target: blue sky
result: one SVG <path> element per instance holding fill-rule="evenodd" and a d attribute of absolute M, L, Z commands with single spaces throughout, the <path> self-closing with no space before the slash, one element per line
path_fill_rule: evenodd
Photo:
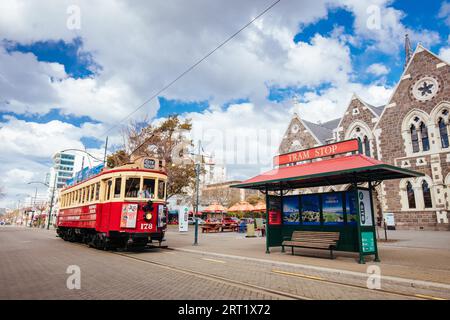
<path fill-rule="evenodd" d="M 37 57 L 38 61 L 47 62 L 55 62 L 63 65 L 67 74 L 74 79 L 93 77 L 102 72 L 102 65 L 94 59 L 94 55 L 84 49 L 82 37 L 77 37 L 68 42 L 61 40 L 38 41 L 30 43 L 21 43 L 12 39 L 3 39 L 7 52 L 31 53 Z M 403 50 L 388 53 L 366 50 L 371 41 L 355 46 L 349 44 L 355 77 L 358 82 L 366 84 L 379 80 L 379 76 L 364 72 L 370 64 L 378 63 L 386 65 L 391 71 L 381 80 L 387 85 L 393 86 L 398 79 L 403 69 Z M 447 45 L 448 27 L 442 19 L 436 19 L 441 5 L 441 1 L 427 1 L 427 5 L 423 6 L 407 0 L 399 0 L 392 3 L 391 7 L 403 11 L 404 15 L 401 21 L 408 27 L 414 29 L 429 29 L 438 33 L 442 41 L 431 46 L 431 50 L 438 52 L 440 48 Z M 315 23 L 305 24 L 300 24 L 298 32 L 293 39 L 293 43 L 304 42 L 310 42 L 315 35 L 329 36 L 338 27 L 342 28 L 342 32 L 347 35 L 354 35 L 353 25 L 355 19 L 353 13 L 343 8 L 333 8 L 329 10 L 327 19 L 321 19 Z M 209 108 L 209 102 L 205 100 L 190 100 L 172 99 L 162 94 L 158 99 L 160 107 L 156 114 L 157 118 L 177 113 L 181 114 L 189 112 L 202 112 Z M 20 119 L 42 123 L 54 120 L 59 120 L 79 126 L 86 122 L 99 123 L 88 116 L 76 116 L 68 114 L 63 115 L 56 104 L 48 113 L 44 114 L 1 112 L 0 116 L 7 115 L 13 115 Z M 303 86 L 292 86 L 266 85 L 269 92 L 267 96 L 268 101 L 280 102 L 291 97 L 296 94 L 300 95 L 306 91 Z M 227 108 L 231 103 L 250 101 L 247 97 L 233 98 L 221 106 Z M 331 86 L 327 82 L 312 88 L 316 93 Z M 398 39 L 400 44 L 404 39 Z M 93 141 L 91 138 L 85 141 Z"/>
<path fill-rule="evenodd" d="M 192 0 L 188 7 L 183 0 L 136 2 L 125 0 L 101 0 L 97 3 L 79 0 L 82 24 L 79 30 L 72 30 L 66 26 L 66 4 L 43 0 L 38 3 L 31 2 L 0 12 L 0 137 L 5 157 L 17 160 L 0 164 L 5 177 L 0 184 L 13 184 L 16 176 L 37 179 L 45 174 L 53 152 L 70 147 L 85 148 L 102 155 L 107 128 L 117 125 L 109 134 L 111 151 L 123 144 L 121 130 L 126 123 L 121 121 L 136 108 L 230 35 L 240 28 L 272 1 L 253 0 L 228 2 Z M 272 129 L 282 135 L 294 111 L 308 121 L 325 121 L 340 117 L 354 91 L 374 106 L 386 103 L 403 70 L 404 59 L 403 44 L 405 32 L 410 33 L 413 49 L 420 40 L 426 47 L 450 60 L 449 25 L 450 3 L 436 0 L 426 1 L 425 5 L 416 1 L 398 0 L 345 1 L 317 1 L 282 1 L 265 15 L 263 19 L 240 34 L 154 100 L 146 104 L 133 115 L 132 119 L 138 121 L 147 118 L 154 120 L 173 114 L 188 114 L 196 127 L 206 131 L 218 128 L 231 130 L 226 135 L 238 139 L 245 130 Z M 364 28 L 368 8 L 375 3 L 381 11 L 380 30 L 368 30 Z M 229 164 L 230 176 L 242 178 L 260 170 L 262 166 Z M 208 152 L 222 153 L 218 138 L 210 140 Z M 268 158 L 276 150 L 278 139 L 272 138 Z M 252 141 L 251 145 L 265 145 L 260 141 Z M 300 103 L 293 106 L 294 94 Z"/>

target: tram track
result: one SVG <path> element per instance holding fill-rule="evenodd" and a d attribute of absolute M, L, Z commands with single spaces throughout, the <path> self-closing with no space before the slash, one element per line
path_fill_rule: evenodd
<path fill-rule="evenodd" d="M 275 295 L 283 299 L 306 300 L 313 300 L 315 298 L 298 295 L 283 291 L 273 289 L 245 282 L 234 280 L 229 278 L 189 269 L 141 258 L 124 253 L 112 252 L 112 253 L 126 258 L 160 267 L 166 269 L 193 275 L 207 279 L 212 279 L 223 283 L 235 285 L 245 289 L 251 289 L 258 292 L 268 294 Z M 366 287 L 358 285 L 339 282 L 322 278 L 276 270 L 272 270 L 267 273 L 282 275 L 292 277 L 297 277 L 307 281 L 327 283 L 344 287 L 362 290 L 366 292 L 374 292 L 397 296 L 395 297 L 408 298 L 418 300 L 446 300 L 444 299 L 432 296 L 417 294 L 411 294 L 388 290 L 376 289 L 370 289 Z"/>
<path fill-rule="evenodd" d="M 315 300 L 315 298 L 295 294 L 288 292 L 265 287 L 220 276 L 172 265 L 169 264 L 146 259 L 122 252 L 104 251 L 97 251 L 107 255 L 114 255 L 137 262 L 158 267 L 164 269 L 195 276 L 202 279 L 211 280 L 227 285 L 231 285 L 243 289 L 285 300 Z M 359 285 L 339 282 L 318 277 L 272 269 L 269 272 L 263 271 L 269 274 L 276 274 L 291 277 L 296 277 L 306 281 L 327 283 L 333 285 L 361 290 L 365 292 L 379 293 L 391 295 L 404 299 L 408 298 L 416 300 L 447 300 L 442 298 L 421 294 L 409 294 L 390 290 L 372 289 Z M 78 243 L 68 243 L 72 245 L 87 247 L 84 244 Z M 164 251 L 169 251 L 172 249 L 163 248 Z"/>

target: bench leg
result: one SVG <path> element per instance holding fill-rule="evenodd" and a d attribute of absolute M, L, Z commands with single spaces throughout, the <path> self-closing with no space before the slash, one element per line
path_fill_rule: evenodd
<path fill-rule="evenodd" d="M 333 249 L 334 248 L 330 247 L 330 253 L 331 259 L 334 259 L 333 253 Z"/>
<path fill-rule="evenodd" d="M 283 245 L 282 248 L 281 252 L 284 253 L 285 251 L 285 247 Z"/>
<path fill-rule="evenodd" d="M 292 247 L 292 255 L 294 255 L 294 247 L 292 245 L 291 249 Z"/>

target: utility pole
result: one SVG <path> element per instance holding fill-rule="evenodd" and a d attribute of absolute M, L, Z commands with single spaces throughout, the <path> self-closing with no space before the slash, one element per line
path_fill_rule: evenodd
<path fill-rule="evenodd" d="M 30 227 L 34 226 L 33 225 L 35 211 L 35 207 L 37 195 L 37 187 L 35 188 L 35 192 L 34 201 L 32 197 L 31 199 L 31 203 L 32 213 Z"/>
<path fill-rule="evenodd" d="M 194 214 L 195 228 L 195 234 L 194 245 L 198 245 L 198 218 L 197 216 L 199 204 L 199 193 L 200 173 L 200 167 L 202 158 L 201 151 L 201 142 L 199 139 L 198 146 L 198 154 L 196 154 L 200 157 L 200 161 L 196 163 L 196 169 L 195 167 L 196 175 L 196 191 L 195 189 L 196 195 L 194 211 L 193 216 Z M 194 158 L 195 160 L 195 155 Z"/>
<path fill-rule="evenodd" d="M 52 217 L 52 213 L 53 207 L 54 198 L 56 186 L 57 176 L 55 171 L 54 184 L 53 182 L 52 194 L 51 198 L 49 211 L 48 216 L 47 230 L 49 230 L 50 225 L 50 221 Z"/>
<path fill-rule="evenodd" d="M 194 223 L 195 229 L 195 237 L 193 245 L 198 245 L 198 219 L 197 215 L 199 207 L 199 190 L 200 180 L 201 166 L 204 157 L 210 157 L 208 156 L 204 156 L 202 153 L 201 142 L 199 139 L 198 144 L 198 152 L 197 154 L 193 153 L 190 154 L 194 156 L 194 160 L 196 156 L 200 158 L 200 160 L 196 161 L 195 168 L 196 176 L 195 197 L 194 213 L 193 213 L 195 224 Z"/>
<path fill-rule="evenodd" d="M 103 163 L 106 168 L 107 149 L 108 145 L 108 137 L 107 135 L 105 145 L 104 156 Z"/>

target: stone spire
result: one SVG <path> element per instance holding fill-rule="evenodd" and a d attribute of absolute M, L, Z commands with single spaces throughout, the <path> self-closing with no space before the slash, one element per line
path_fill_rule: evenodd
<path fill-rule="evenodd" d="M 410 41 L 409 36 L 407 33 L 405 36 L 405 63 L 404 68 L 406 68 L 412 56 L 412 52 L 411 45 Z"/>

